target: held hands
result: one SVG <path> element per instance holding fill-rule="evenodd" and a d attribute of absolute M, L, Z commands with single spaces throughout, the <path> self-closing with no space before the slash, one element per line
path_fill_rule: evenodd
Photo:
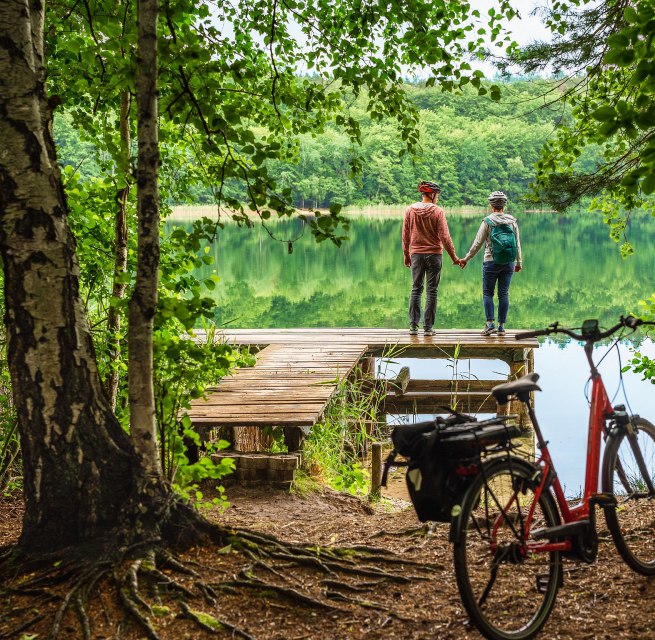
<path fill-rule="evenodd" d="M 515 264 L 514 271 L 516 272 L 520 272 L 522 270 L 522 266 L 517 264 L 516 266 Z"/>
<path fill-rule="evenodd" d="M 463 269 L 466 267 L 467 263 L 467 261 L 466 260 L 457 258 L 454 262 L 455 265 L 459 266 Z"/>

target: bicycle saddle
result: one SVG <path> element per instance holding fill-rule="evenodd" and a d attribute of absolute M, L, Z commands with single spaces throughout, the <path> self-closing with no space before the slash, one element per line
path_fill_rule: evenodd
<path fill-rule="evenodd" d="M 499 404 L 506 404 L 510 396 L 516 396 L 519 394 L 532 391 L 540 391 L 541 389 L 536 383 L 539 378 L 539 374 L 535 372 L 523 376 L 516 380 L 498 385 L 492 388 L 492 393 Z"/>

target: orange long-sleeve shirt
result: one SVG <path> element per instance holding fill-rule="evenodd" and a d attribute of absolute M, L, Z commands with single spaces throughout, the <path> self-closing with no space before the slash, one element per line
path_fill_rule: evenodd
<path fill-rule="evenodd" d="M 419 202 L 411 205 L 405 211 L 402 233 L 403 252 L 406 259 L 413 254 L 442 254 L 444 248 L 454 262 L 457 257 L 447 224 L 444 209 L 432 203 Z"/>

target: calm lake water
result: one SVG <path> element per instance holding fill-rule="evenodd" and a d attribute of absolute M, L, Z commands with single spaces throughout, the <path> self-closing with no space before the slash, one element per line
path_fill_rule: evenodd
<path fill-rule="evenodd" d="M 215 291 L 217 323 L 237 327 L 314 327 L 359 326 L 401 328 L 407 326 L 407 304 L 410 286 L 410 271 L 403 266 L 400 235 L 403 216 L 387 217 L 353 216 L 348 240 L 340 249 L 327 242 L 318 245 L 299 222 L 272 222 L 267 225 L 277 242 L 263 228 L 247 229 L 228 224 L 212 248 L 217 263 L 203 272 L 206 276 L 214 269 L 221 279 Z M 627 233 L 635 248 L 635 255 L 623 261 L 599 218 L 589 214 L 514 214 L 519 217 L 525 269 L 513 277 L 508 324 L 510 328 L 541 328 L 556 320 L 567 326 L 579 326 L 583 319 L 598 318 L 607 327 L 621 315 L 635 309 L 636 302 L 655 292 L 655 221 L 647 218 L 634 219 Z M 577 493 L 583 482 L 588 404 L 584 394 L 588 373 L 581 345 L 544 341 L 535 353 L 535 370 L 540 373 L 543 392 L 538 394 L 536 408 L 562 480 L 571 496 Z M 463 270 L 451 265 L 447 255 L 444 260 L 435 327 L 439 328 L 477 328 L 483 325 L 481 294 L 481 253 Z M 601 368 L 610 397 L 617 403 L 625 402 L 619 382 L 620 365 L 626 363 L 635 347 L 655 358 L 655 344 L 647 339 L 640 344 L 624 341 L 606 357 Z M 655 422 L 655 386 L 628 372 L 623 375 L 631 409 Z M 459 255 L 464 256 L 480 224 L 481 215 L 448 213 L 449 228 Z M 451 378 L 452 362 L 419 360 L 397 360 L 392 369 L 409 364 L 412 378 Z M 470 361 L 457 363 L 459 373 L 485 378 L 506 374 L 508 368 L 500 362 Z M 286 241 L 300 236 L 289 255 Z M 599 347 L 599 356 L 608 349 Z"/>

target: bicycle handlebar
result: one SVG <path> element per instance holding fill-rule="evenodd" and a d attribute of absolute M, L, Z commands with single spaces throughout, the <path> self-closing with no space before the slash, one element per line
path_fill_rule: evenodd
<path fill-rule="evenodd" d="M 584 341 L 597 342 L 610 336 L 623 327 L 625 327 L 634 331 L 640 326 L 645 325 L 655 325 L 655 322 L 646 321 L 631 315 L 626 317 L 621 316 L 619 322 L 614 326 L 603 332 L 597 330 L 588 334 L 576 333 L 568 328 L 560 327 L 558 321 L 544 329 L 522 332 L 515 334 L 517 340 L 542 336 L 558 333 L 567 335 L 577 340 Z"/>

